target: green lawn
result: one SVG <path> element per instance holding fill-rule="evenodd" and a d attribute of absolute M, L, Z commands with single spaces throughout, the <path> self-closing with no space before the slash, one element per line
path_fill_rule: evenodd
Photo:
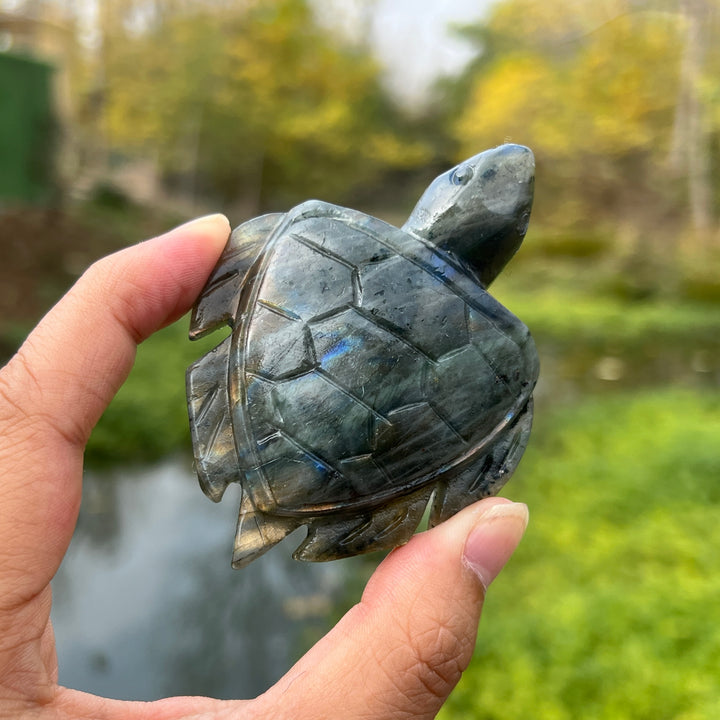
<path fill-rule="evenodd" d="M 693 342 L 704 338 L 720 342 L 720 305 L 711 303 L 675 302 L 669 300 L 641 301 L 629 303 L 616 298 L 577 293 L 571 294 L 551 286 L 535 291 L 509 291 L 501 294 L 504 303 L 532 329 L 534 336 L 551 338 L 566 345 L 592 343 L 600 340 L 624 345 L 637 346 L 646 343 L 676 342 L 681 340 Z"/>
<path fill-rule="evenodd" d="M 440 717 L 444 720 L 459 718 L 566 720 L 710 719 L 720 717 L 720 551 L 720 393 L 661 390 L 589 399 L 538 419 L 535 436 L 515 478 L 507 488 L 510 497 L 529 502 L 532 521 L 519 551 L 490 591 L 473 662 Z"/>

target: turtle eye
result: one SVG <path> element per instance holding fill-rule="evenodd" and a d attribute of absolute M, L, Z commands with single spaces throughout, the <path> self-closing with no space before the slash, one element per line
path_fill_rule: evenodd
<path fill-rule="evenodd" d="M 461 165 L 452 172 L 450 179 L 453 184 L 458 185 L 465 185 L 473 177 L 473 168 L 469 165 Z"/>

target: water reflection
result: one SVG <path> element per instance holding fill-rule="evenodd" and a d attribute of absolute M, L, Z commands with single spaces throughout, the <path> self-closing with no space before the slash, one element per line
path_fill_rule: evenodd
<path fill-rule="evenodd" d="M 632 391 L 670 385 L 700 389 L 714 389 L 720 386 L 720 337 L 700 335 L 694 339 L 670 345 L 661 341 L 656 344 L 646 343 L 637 347 L 625 347 L 606 343 L 599 339 L 595 344 L 585 342 L 571 348 L 555 344 L 543 337 L 536 340 L 540 356 L 541 373 L 535 392 L 536 418 L 542 415 L 542 410 L 560 403 L 577 402 L 586 397 L 603 394 L 609 391 Z"/>
<path fill-rule="evenodd" d="M 72 545 L 55 580 L 53 619 L 57 640 L 61 683 L 67 686 L 121 699 L 153 699 L 174 694 L 202 694 L 225 698 L 254 696 L 267 688 L 294 662 L 311 625 L 325 626 L 328 609 L 354 567 L 352 563 L 306 564 L 291 560 L 290 551 L 301 539 L 295 536 L 243 571 L 230 571 L 231 542 L 239 499 L 230 487 L 226 500 L 217 506 L 203 498 L 191 469 L 181 461 L 170 461 L 150 470 L 86 476 L 82 513 Z"/>

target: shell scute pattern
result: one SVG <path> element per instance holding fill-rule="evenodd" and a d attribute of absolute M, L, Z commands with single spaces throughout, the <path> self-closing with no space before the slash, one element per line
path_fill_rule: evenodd
<path fill-rule="evenodd" d="M 259 303 L 253 314 L 253 321 L 248 329 L 247 352 L 245 363 L 246 372 L 264 377 L 270 380 L 279 380 L 301 374 L 313 368 L 316 363 L 312 341 L 303 322 L 299 318 L 295 319 L 272 308 Z"/>
<path fill-rule="evenodd" d="M 428 362 L 421 354 L 412 352 L 410 348 L 393 334 L 373 322 L 353 307 L 334 318 L 327 318 L 317 323 L 311 323 L 311 331 L 323 371 L 334 378 L 354 396 L 371 407 L 379 415 L 385 417 L 389 411 L 403 402 L 411 403 L 423 400 L 421 372 Z"/>
<path fill-rule="evenodd" d="M 257 447 L 255 466 L 281 510 L 302 511 L 332 501 L 349 501 L 375 493 L 379 487 L 391 490 L 426 471 L 429 457 L 454 457 L 462 446 L 492 429 L 504 416 L 509 390 L 471 341 L 471 333 L 479 344 L 507 340 L 490 319 L 469 329 L 467 302 L 456 290 L 448 272 L 430 274 L 426 268 L 392 252 L 381 253 L 384 244 L 367 230 L 354 230 L 345 255 L 327 226 L 304 218 L 289 226 L 273 245 L 248 326 L 245 372 L 274 381 L 264 400 L 246 405 L 246 421 Z M 327 481 L 331 475 L 344 475 L 357 457 L 369 457 L 373 468 L 367 481 L 356 480 L 331 492 Z M 312 253 L 316 272 L 302 283 L 292 269 L 293 255 Z M 282 432 L 283 442 L 293 447 L 286 455 L 267 455 L 266 431 L 273 426 Z M 355 292 L 353 274 L 358 273 L 363 293 Z M 477 392 L 457 392 L 469 383 Z M 438 258 L 435 267 L 448 265 Z M 288 475 L 295 478 L 289 490 Z"/>
<path fill-rule="evenodd" d="M 365 301 L 362 307 L 372 318 L 397 334 L 417 350 L 434 359 L 467 343 L 468 339 L 466 323 L 463 318 L 465 303 L 442 282 L 405 258 L 397 257 L 369 269 L 361 275 Z"/>
<path fill-rule="evenodd" d="M 306 322 L 317 316 L 331 314 L 353 303 L 352 271 L 350 267 L 306 244 L 300 237 L 293 234 L 279 239 L 266 269 L 263 281 L 258 297 L 259 302 L 291 317 L 297 317 Z M 297 263 L 316 265 L 312 282 L 307 284 L 307 278 L 298 275 Z"/>

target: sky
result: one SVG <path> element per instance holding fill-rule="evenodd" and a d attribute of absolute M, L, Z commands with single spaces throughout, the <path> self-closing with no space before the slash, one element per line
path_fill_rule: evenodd
<path fill-rule="evenodd" d="M 450 24 L 467 24 L 482 18 L 494 0 L 370 0 L 313 0 L 320 16 L 326 14 L 328 22 L 335 22 L 352 34 L 364 33 L 370 35 L 370 40 L 386 70 L 387 83 L 393 94 L 401 101 L 411 105 L 424 99 L 433 80 L 440 76 L 458 71 L 473 55 L 469 45 L 453 35 L 449 28 Z"/>

